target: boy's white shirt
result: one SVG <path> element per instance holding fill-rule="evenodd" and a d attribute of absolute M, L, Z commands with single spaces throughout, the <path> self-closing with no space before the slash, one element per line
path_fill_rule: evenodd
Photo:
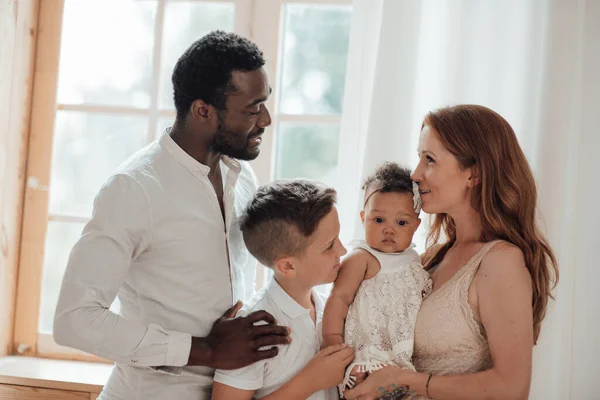
<path fill-rule="evenodd" d="M 262 398 L 274 392 L 300 372 L 319 351 L 322 340 L 321 323 L 326 299 L 313 288 L 312 295 L 315 306 L 316 324 L 312 321 L 309 310 L 304 308 L 283 290 L 273 277 L 269 283 L 252 298 L 239 312 L 237 316 L 244 316 L 259 310 L 265 310 L 274 316 L 279 325 L 288 326 L 291 330 L 291 344 L 279 347 L 279 352 L 277 356 L 271 359 L 261 361 L 237 370 L 217 370 L 214 377 L 214 381 L 239 389 L 255 391 L 255 398 Z M 316 392 L 306 400 L 330 400 L 339 399 L 336 388 L 333 387 L 327 390 Z"/>

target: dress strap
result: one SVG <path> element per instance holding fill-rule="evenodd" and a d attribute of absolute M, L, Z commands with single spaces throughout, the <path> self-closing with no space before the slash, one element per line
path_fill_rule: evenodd
<path fill-rule="evenodd" d="M 482 260 L 493 247 L 503 240 L 494 240 L 485 244 L 471 259 L 464 268 L 464 274 L 460 278 L 457 287 L 459 291 L 458 296 L 459 305 L 465 316 L 467 322 L 475 336 L 480 343 L 484 343 L 487 341 L 485 333 L 478 319 L 474 314 L 468 302 L 468 292 L 475 275 L 478 270 Z"/>

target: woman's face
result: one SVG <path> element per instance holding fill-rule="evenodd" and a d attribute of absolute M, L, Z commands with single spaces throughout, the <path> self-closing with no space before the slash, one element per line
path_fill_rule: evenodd
<path fill-rule="evenodd" d="M 445 148 L 440 139 L 438 133 L 426 124 L 421 131 L 418 150 L 419 158 L 419 163 L 412 173 L 411 178 L 418 183 L 423 202 L 422 210 L 429 214 L 436 214 L 445 213 L 452 215 L 466 206 L 470 208 L 470 183 L 472 186 L 471 168 L 462 169 L 456 157 Z"/>

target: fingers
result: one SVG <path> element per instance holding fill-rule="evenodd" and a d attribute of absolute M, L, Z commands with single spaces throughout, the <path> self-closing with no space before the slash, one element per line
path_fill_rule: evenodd
<path fill-rule="evenodd" d="M 275 324 L 276 322 L 275 318 L 269 313 L 263 310 L 259 310 L 252 313 L 247 316 L 246 319 L 249 323 L 253 324 L 257 322 L 262 321 L 266 322 L 268 324 Z"/>
<path fill-rule="evenodd" d="M 255 337 L 272 335 L 287 336 L 290 334 L 290 329 L 287 327 L 276 325 L 259 325 L 252 328 L 252 333 Z"/>
<path fill-rule="evenodd" d="M 344 396 L 346 400 L 355 400 L 357 399 L 364 394 L 364 388 L 361 386 L 356 386 L 352 389 L 350 389 L 343 392 Z"/>
<path fill-rule="evenodd" d="M 327 356 L 338 352 L 341 350 L 345 349 L 349 349 L 347 345 L 345 344 L 336 344 L 334 345 L 328 346 L 328 347 L 320 351 L 319 354 L 323 356 Z M 350 351 L 352 351 L 351 348 Z"/>
<path fill-rule="evenodd" d="M 281 345 L 290 343 L 290 339 L 288 337 L 284 336 L 272 335 L 267 336 L 262 336 L 255 340 L 252 346 L 256 349 L 266 346 Z"/>
<path fill-rule="evenodd" d="M 254 354 L 254 362 L 255 362 L 275 357 L 278 353 L 278 348 L 276 347 L 271 347 L 270 349 L 257 351 Z"/>
<path fill-rule="evenodd" d="M 241 308 L 244 304 L 242 302 L 238 300 L 235 304 L 226 311 L 220 319 L 227 319 L 234 318 L 237 313 Z"/>
<path fill-rule="evenodd" d="M 355 355 L 354 351 L 350 348 L 348 348 L 347 351 L 340 351 L 341 354 L 342 352 L 341 356 L 343 356 L 342 362 L 347 366 L 349 364 L 354 360 L 355 356 Z"/>

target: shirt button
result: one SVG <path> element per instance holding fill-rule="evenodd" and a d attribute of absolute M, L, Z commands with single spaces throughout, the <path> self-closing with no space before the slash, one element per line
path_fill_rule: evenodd
<path fill-rule="evenodd" d="M 90 293 L 92 296 L 96 296 L 97 293 L 96 290 L 92 289 L 91 288 Z"/>

